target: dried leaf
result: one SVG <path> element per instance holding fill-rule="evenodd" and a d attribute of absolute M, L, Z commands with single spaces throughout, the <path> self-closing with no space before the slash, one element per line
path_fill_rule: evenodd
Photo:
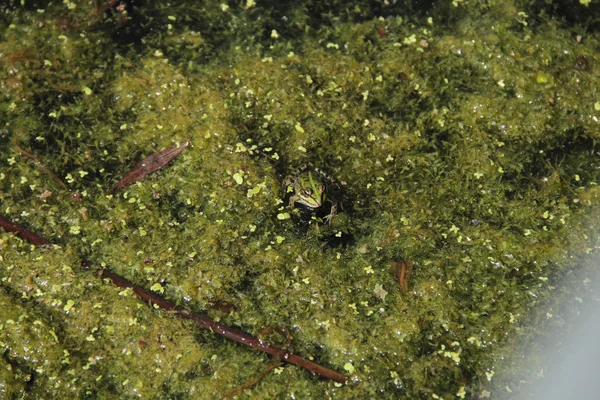
<path fill-rule="evenodd" d="M 403 261 L 389 261 L 390 271 L 396 278 L 398 282 L 399 287 L 402 293 L 406 293 L 409 289 L 408 285 L 409 283 L 410 277 L 413 271 L 413 262 L 411 261 L 407 262 Z"/>
<path fill-rule="evenodd" d="M 180 155 L 183 150 L 189 145 L 190 139 L 189 138 L 179 146 L 170 147 L 159 151 L 147 157 L 138 163 L 119 180 L 114 186 L 109 189 L 108 193 L 112 193 L 116 190 L 123 188 L 142 179 L 147 175 L 160 169 L 166 165 L 175 158 Z"/>

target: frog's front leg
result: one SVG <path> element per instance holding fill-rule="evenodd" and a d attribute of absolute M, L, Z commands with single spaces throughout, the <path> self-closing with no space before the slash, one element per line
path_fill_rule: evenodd
<path fill-rule="evenodd" d="M 330 213 L 326 216 L 324 218 L 325 222 L 331 225 L 333 217 L 335 217 L 337 214 L 337 202 L 333 202 L 331 206 Z"/>
<path fill-rule="evenodd" d="M 289 207 L 292 212 L 295 208 L 295 203 L 302 198 L 298 195 L 292 195 L 294 196 L 290 196 L 288 207 Z"/>

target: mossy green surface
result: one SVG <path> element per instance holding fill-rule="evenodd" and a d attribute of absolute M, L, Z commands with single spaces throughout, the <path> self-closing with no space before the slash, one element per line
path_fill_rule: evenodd
<path fill-rule="evenodd" d="M 106 268 L 181 305 L 252 334 L 274 325 L 291 330 L 295 352 L 350 376 L 345 386 L 319 379 L 299 367 L 283 365 L 238 398 L 499 398 L 520 393 L 515 366 L 520 340 L 542 335 L 551 308 L 586 291 L 584 281 L 564 279 L 578 274 L 582 259 L 597 245 L 600 168 L 595 145 L 600 133 L 599 34 L 586 15 L 598 15 L 598 5 L 567 1 L 543 6 L 520 1 L 359 2 L 255 2 L 115 2 L 110 8 L 99 2 L 11 2 L 0 9 L 0 214 L 53 242 L 54 248 L 35 248 L 12 234 L 0 233 L 0 398 L 216 398 L 266 369 L 270 358 L 148 306 L 131 293 L 98 279 L 98 269 Z M 330 227 L 296 218 L 279 219 L 287 210 L 280 181 L 303 162 L 328 170 L 344 187 L 343 208 Z M 189 139 L 190 146 L 166 168 L 108 196 L 107 190 L 141 158 Z M 416 269 L 404 294 L 387 267 L 391 260 L 413 260 Z M 67 183 L 65 189 L 17 147 L 33 154 Z M 219 301 L 235 308 L 229 315 L 210 307 Z"/>

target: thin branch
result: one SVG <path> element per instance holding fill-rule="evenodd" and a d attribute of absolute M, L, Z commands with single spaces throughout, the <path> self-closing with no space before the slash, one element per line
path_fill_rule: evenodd
<path fill-rule="evenodd" d="M 148 303 L 154 304 L 167 311 L 172 311 L 179 317 L 193 321 L 198 325 L 237 342 L 267 353 L 288 363 L 297 365 L 317 374 L 324 378 L 343 383 L 347 380 L 346 376 L 340 373 L 313 362 L 304 359 L 288 351 L 268 344 L 258 338 L 222 324 L 207 317 L 178 306 L 158 295 L 130 282 L 117 274 L 103 269 L 100 274 L 101 279 L 109 279 L 115 285 L 122 288 L 131 288 L 135 294 Z M 0 227 L 10 232 L 15 232 L 36 246 L 50 245 L 49 241 L 5 219 L 0 216 Z"/>
<path fill-rule="evenodd" d="M 222 399 L 224 399 L 238 395 L 242 393 L 247 389 L 255 385 L 259 382 L 273 370 L 279 366 L 282 362 L 282 355 L 278 354 L 270 361 L 266 368 L 257 375 L 249 379 L 240 386 L 232 389 L 226 392 L 222 395 Z"/>
<path fill-rule="evenodd" d="M 16 133 L 13 137 L 13 144 L 18 152 L 22 155 L 31 160 L 40 167 L 54 179 L 63 189 L 67 189 L 66 185 L 54 172 L 35 156 L 27 151 L 20 147 L 17 141 L 17 136 Z"/>
<path fill-rule="evenodd" d="M 42 237 L 37 235 L 14 223 L 0 216 L 0 225 L 5 231 L 10 232 L 14 232 L 23 238 L 27 240 L 36 246 L 47 246 L 51 244 L 51 243 Z"/>
<path fill-rule="evenodd" d="M 180 307 L 158 295 L 130 282 L 124 278 L 107 270 L 103 270 L 100 277 L 110 279 L 117 286 L 123 288 L 131 288 L 142 300 L 156 305 L 165 310 L 172 311 L 179 317 L 193 321 L 200 326 L 239 343 L 243 344 L 277 357 L 278 354 L 282 354 L 282 361 L 300 366 L 319 375 L 324 378 L 344 383 L 348 379 L 345 375 L 310 361 L 304 359 L 292 353 L 285 350 L 268 344 L 255 337 L 215 321 L 203 315 L 198 314 L 184 308 Z"/>

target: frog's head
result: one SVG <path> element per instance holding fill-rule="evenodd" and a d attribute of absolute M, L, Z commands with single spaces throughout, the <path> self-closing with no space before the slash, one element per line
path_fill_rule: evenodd
<path fill-rule="evenodd" d="M 325 186 L 318 176 L 317 177 L 313 176 L 313 173 L 309 171 L 308 173 L 304 174 L 300 177 L 300 186 L 297 194 L 300 198 L 296 201 L 298 202 L 312 208 L 318 208 L 326 201 L 326 193 Z"/>

